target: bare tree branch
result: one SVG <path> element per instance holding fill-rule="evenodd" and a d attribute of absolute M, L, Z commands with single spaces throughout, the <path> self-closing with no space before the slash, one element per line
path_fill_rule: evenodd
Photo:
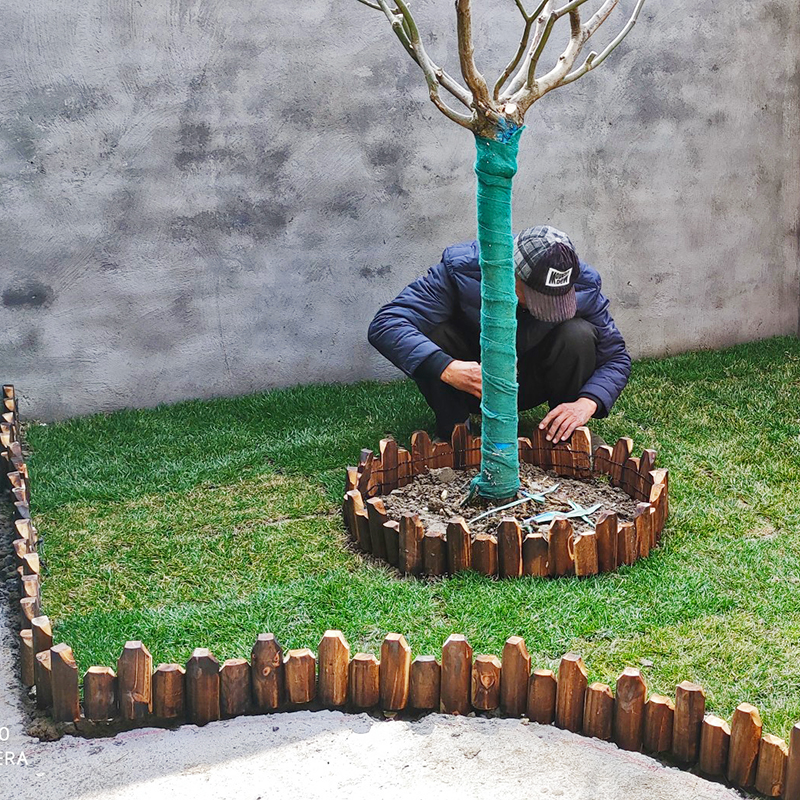
<path fill-rule="evenodd" d="M 357 0 L 357 2 L 359 2 L 366 6 L 367 6 L 373 9 L 381 11 L 382 10 L 380 6 L 367 0 Z"/>
<path fill-rule="evenodd" d="M 557 18 L 554 12 L 551 12 L 546 22 L 536 47 L 528 64 L 527 73 L 524 82 L 524 88 L 529 92 L 533 92 L 535 85 L 535 73 L 538 62 L 550 36 L 554 24 Z"/>
<path fill-rule="evenodd" d="M 574 65 L 588 36 L 587 32 L 580 22 L 579 10 L 575 8 L 569 12 L 571 26 L 569 43 L 559 58 L 554 68 L 536 82 L 536 91 L 532 95 L 531 103 L 553 89 L 560 85 Z M 525 111 L 530 106 L 523 102 L 522 106 Z"/>
<path fill-rule="evenodd" d="M 523 33 L 518 49 L 514 57 L 505 69 L 495 84 L 493 92 L 493 97 L 495 101 L 499 100 L 499 95 L 503 85 L 516 69 L 527 50 L 531 29 L 536 22 L 539 14 L 549 0 L 542 0 L 536 11 L 529 15 L 525 10 L 521 0 L 515 0 L 517 7 L 525 22 Z"/>
<path fill-rule="evenodd" d="M 421 41 L 418 28 L 412 14 L 403 0 L 395 0 L 397 8 L 392 9 L 386 0 L 376 0 L 389 21 L 395 34 L 411 57 L 422 70 L 428 87 L 430 99 L 443 114 L 464 127 L 472 128 L 472 115 L 464 115 L 452 109 L 444 103 L 439 94 L 439 85 L 442 86 L 467 107 L 471 108 L 471 97 L 468 91 L 433 62 L 428 55 Z"/>
<path fill-rule="evenodd" d="M 376 0 L 389 20 L 396 35 L 414 61 L 420 66 L 428 86 L 429 97 L 437 108 L 447 117 L 461 126 L 472 129 L 472 116 L 460 113 L 449 107 L 440 97 L 439 88 L 441 84 L 467 107 L 471 106 L 469 93 L 441 69 L 433 63 L 422 44 L 417 26 L 412 14 L 403 0 L 395 0 L 397 9 L 391 9 L 387 0 Z"/>
<path fill-rule="evenodd" d="M 481 106 L 485 109 L 489 109 L 490 103 L 489 91 L 485 80 L 475 65 L 472 35 L 471 4 L 469 0 L 456 0 L 457 30 L 458 48 L 462 74 L 468 87 L 472 92 L 476 106 Z"/>
<path fill-rule="evenodd" d="M 618 3 L 618 0 L 606 0 L 603 4 L 593 16 L 588 21 L 585 26 L 588 34 L 587 38 L 590 38 L 605 21 Z"/>
<path fill-rule="evenodd" d="M 499 96 L 501 101 L 506 100 L 517 94 L 525 84 L 527 77 L 531 60 L 544 32 L 553 0 L 543 0 L 531 16 L 535 21 L 535 28 L 532 41 L 524 59 L 517 72 L 512 79 L 509 87 Z"/>
<path fill-rule="evenodd" d="M 566 85 L 573 82 L 601 64 L 620 43 L 627 35 L 636 23 L 641 9 L 645 0 L 638 0 L 630 18 L 626 24 L 620 32 L 599 55 L 595 51 L 590 52 L 582 66 L 578 69 L 568 74 L 562 81 L 560 85 Z"/>
<path fill-rule="evenodd" d="M 558 18 L 559 18 L 577 9 L 588 0 L 573 0 L 564 6 L 558 9 L 554 12 Z"/>

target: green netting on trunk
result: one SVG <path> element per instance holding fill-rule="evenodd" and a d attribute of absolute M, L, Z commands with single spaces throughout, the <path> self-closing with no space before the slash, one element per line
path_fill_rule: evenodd
<path fill-rule="evenodd" d="M 481 274 L 481 303 L 482 427 L 481 472 L 473 484 L 473 490 L 483 497 L 496 500 L 514 497 L 519 488 L 517 384 L 516 371 L 516 306 L 511 206 L 513 177 L 517 170 L 517 154 L 522 128 L 506 133 L 501 142 L 476 136 L 477 213 Z"/>

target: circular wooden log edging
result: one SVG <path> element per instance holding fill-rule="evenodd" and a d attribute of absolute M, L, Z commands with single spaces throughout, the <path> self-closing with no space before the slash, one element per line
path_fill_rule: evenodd
<path fill-rule="evenodd" d="M 410 450 L 398 446 L 394 438 L 381 439 L 378 456 L 370 449 L 362 450 L 358 466 L 346 468 L 343 516 L 350 537 L 359 549 L 395 566 L 404 574 L 438 576 L 471 569 L 486 575 L 499 577 L 589 575 L 613 571 L 647 556 L 658 545 L 668 514 L 668 470 L 655 468 L 656 451 L 646 448 L 639 457 L 632 455 L 633 443 L 629 437 L 620 438 L 614 446 L 602 445 L 592 453 L 589 428 L 579 427 L 568 441 L 553 445 L 537 427 L 533 438 L 518 438 L 520 462 L 554 471 L 558 476 L 583 479 L 602 474 L 608 475 L 611 485 L 622 489 L 637 505 L 634 522 L 618 522 L 616 512 L 606 511 L 600 514 L 593 532 L 575 534 L 568 519 L 556 518 L 544 533 L 536 532 L 524 535 L 517 519 L 503 517 L 495 534 L 478 534 L 473 538 L 464 519 L 458 516 L 448 522 L 446 533 L 426 532 L 417 515 L 406 515 L 392 520 L 380 496 L 405 486 L 429 470 L 445 467 L 460 470 L 479 467 L 481 443 L 463 424 L 455 427 L 451 441 L 432 443 L 427 433 L 419 430 L 412 435 Z"/>

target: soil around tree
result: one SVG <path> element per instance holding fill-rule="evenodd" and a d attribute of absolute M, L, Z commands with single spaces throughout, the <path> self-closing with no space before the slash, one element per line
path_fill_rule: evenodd
<path fill-rule="evenodd" d="M 456 517 L 464 517 L 473 536 L 483 533 L 495 533 L 502 517 L 515 517 L 527 532 L 545 531 L 550 521 L 537 524 L 531 518 L 544 512 L 567 513 L 573 511 L 570 500 L 586 509 L 599 503 L 600 507 L 590 516 L 591 526 L 578 516 L 570 519 L 574 532 L 580 534 L 594 530 L 597 519 L 603 511 L 616 511 L 620 522 L 633 522 L 637 503 L 620 488 L 611 487 L 606 477 L 583 479 L 564 477 L 523 462 L 520 466 L 521 493 L 535 494 L 558 487 L 545 495 L 543 504 L 532 500 L 486 516 L 481 516 L 494 506 L 484 503 L 461 505 L 468 497 L 470 484 L 478 469 L 455 470 L 448 467 L 431 470 L 414 478 L 409 484 L 382 496 L 389 517 L 398 521 L 404 514 L 418 515 L 426 531 L 445 531 L 449 521 Z"/>

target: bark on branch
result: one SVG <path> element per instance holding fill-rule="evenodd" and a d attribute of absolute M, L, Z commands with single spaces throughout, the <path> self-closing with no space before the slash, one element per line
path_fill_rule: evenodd
<path fill-rule="evenodd" d="M 486 108 L 490 106 L 490 101 L 488 87 L 484 78 L 477 68 L 474 61 L 474 50 L 472 36 L 471 0 L 456 0 L 458 49 L 462 75 L 468 87 L 472 92 L 476 106 Z"/>
<path fill-rule="evenodd" d="M 617 36 L 603 49 L 599 55 L 595 51 L 590 52 L 586 59 L 581 67 L 566 76 L 560 85 L 566 85 L 573 82 L 601 64 L 620 43 L 627 35 L 636 23 L 641 9 L 645 0 L 638 0 L 630 18 Z"/>
<path fill-rule="evenodd" d="M 443 114 L 461 126 L 472 129 L 472 115 L 460 113 L 449 106 L 442 100 L 439 90 L 441 86 L 468 108 L 472 107 L 472 98 L 466 89 L 434 63 L 423 46 L 417 25 L 412 13 L 404 0 L 394 0 L 396 8 L 392 8 L 387 0 L 376 0 L 379 7 L 384 13 L 401 43 L 412 58 L 421 68 L 427 84 L 430 99 Z"/>
<path fill-rule="evenodd" d="M 606 20 L 620 0 L 606 0 L 585 24 L 581 24 L 580 9 L 588 0 L 570 0 L 556 9 L 554 0 L 538 0 L 533 12 L 526 12 L 525 0 L 513 0 L 525 24 L 516 52 L 494 85 L 491 95 L 486 81 L 475 65 L 472 29 L 471 0 L 455 0 L 459 61 L 466 87 L 432 61 L 423 45 L 418 27 L 406 0 L 356 0 L 367 7 L 383 12 L 403 47 L 422 70 L 427 84 L 430 98 L 437 108 L 450 119 L 480 135 L 491 137 L 507 129 L 507 123 L 517 126 L 523 123 L 525 114 L 534 102 L 553 89 L 573 82 L 601 64 L 628 34 L 636 22 L 645 0 L 638 0 L 630 17 L 620 32 L 600 53 L 591 52 L 580 67 L 575 69 L 576 62 L 585 44 Z M 537 79 L 536 71 L 557 20 L 568 16 L 570 21 L 570 39 L 551 70 Z M 442 88 L 466 108 L 470 113 L 457 112 L 443 101 L 440 92 Z"/>

